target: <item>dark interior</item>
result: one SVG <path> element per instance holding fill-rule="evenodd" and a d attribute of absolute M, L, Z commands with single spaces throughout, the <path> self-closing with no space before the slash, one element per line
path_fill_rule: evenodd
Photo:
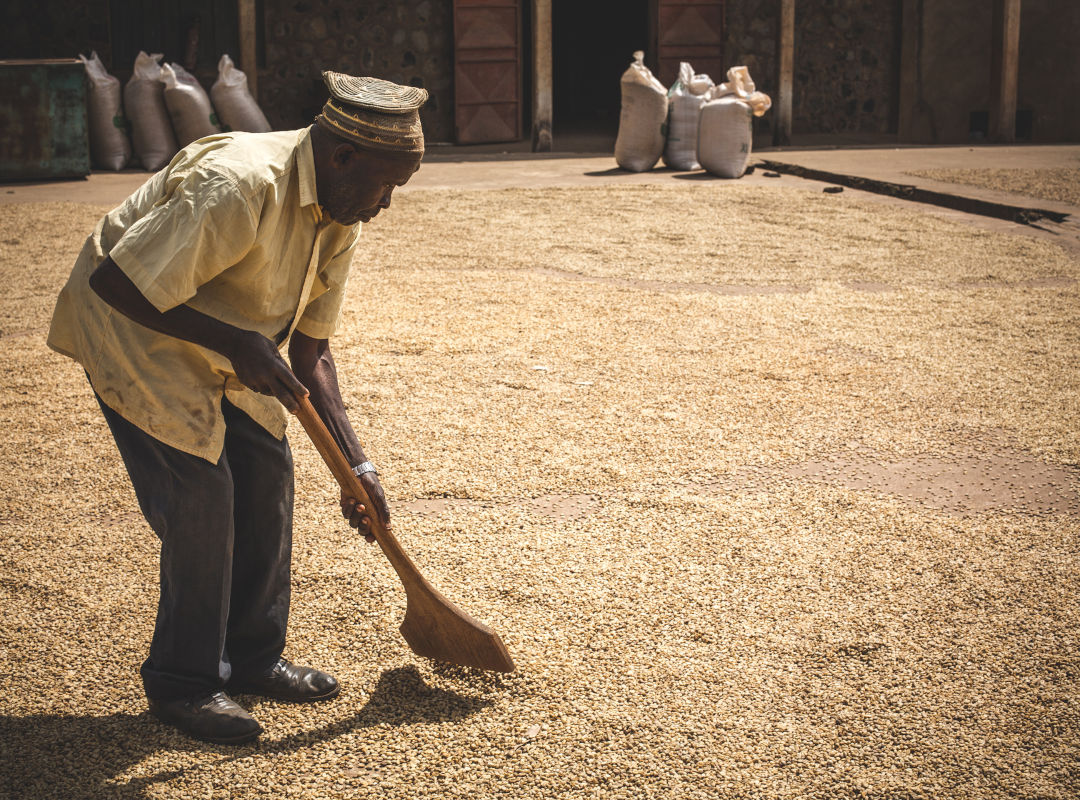
<path fill-rule="evenodd" d="M 634 50 L 649 50 L 648 0 L 553 0 L 552 13 L 554 98 L 554 135 L 556 139 L 581 136 L 609 138 L 613 142 L 617 131 L 620 105 L 620 77 L 632 61 Z"/>

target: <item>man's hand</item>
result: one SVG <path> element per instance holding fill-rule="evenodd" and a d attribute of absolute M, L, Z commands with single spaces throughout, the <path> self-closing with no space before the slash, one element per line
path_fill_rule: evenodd
<path fill-rule="evenodd" d="M 297 329 L 292 335 L 289 345 L 290 360 L 296 376 L 310 388 L 311 403 L 350 464 L 359 465 L 367 460 L 346 413 L 337 378 L 336 368 L 328 340 L 311 338 Z M 362 533 L 369 542 L 375 542 L 373 519 L 381 523 L 384 528 L 390 525 L 389 513 L 384 494 L 375 472 L 364 472 L 360 479 L 370 503 L 364 504 L 343 490 L 340 500 L 342 514 L 352 527 Z"/>
<path fill-rule="evenodd" d="M 374 543 L 376 539 L 372 532 L 372 521 L 367 508 L 355 498 L 352 497 L 343 490 L 341 494 L 341 508 L 343 516 L 351 526 L 363 534 L 369 543 Z M 374 507 L 383 527 L 389 526 L 389 513 L 384 494 L 381 486 L 375 473 L 368 472 L 361 477 L 361 481 Z"/>
<path fill-rule="evenodd" d="M 247 387 L 262 394 L 276 397 L 292 414 L 296 412 L 298 396 L 306 396 L 310 393 L 288 366 L 271 340 L 256 332 L 243 330 L 238 332 L 226 353 L 239 380 Z"/>

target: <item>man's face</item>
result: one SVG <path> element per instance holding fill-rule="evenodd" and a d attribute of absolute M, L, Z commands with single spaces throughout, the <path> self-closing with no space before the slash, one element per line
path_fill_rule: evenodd
<path fill-rule="evenodd" d="M 383 209 L 389 207 L 394 189 L 405 184 L 420 166 L 420 156 L 384 156 L 345 145 L 336 149 L 332 158 L 332 174 L 325 195 L 320 191 L 320 202 L 333 220 L 344 226 L 369 221 Z"/>

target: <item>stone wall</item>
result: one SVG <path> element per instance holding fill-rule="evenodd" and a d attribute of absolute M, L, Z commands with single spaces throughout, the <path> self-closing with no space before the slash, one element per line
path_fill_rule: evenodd
<path fill-rule="evenodd" d="M 899 66 L 899 0 L 806 0 L 796 3 L 793 126 L 794 134 L 871 133 L 895 132 Z M 746 64 L 759 89 L 777 100 L 776 52 L 779 0 L 728 0 L 725 60 L 731 65 Z M 755 136 L 771 130 L 772 111 L 756 123 Z"/>
<path fill-rule="evenodd" d="M 1031 140 L 1045 142 L 1080 140 L 1080 86 L 1080 47 L 1077 40 L 1080 29 L 1080 3 L 1055 0 L 1024 0 L 1021 7 L 1019 69 L 1018 110 L 1031 113 Z"/>
<path fill-rule="evenodd" d="M 882 134 L 896 131 L 897 121 L 900 42 L 900 4 L 895 0 L 815 0 L 796 4 L 794 95 L 793 100 L 793 133 L 857 133 Z"/>
<path fill-rule="evenodd" d="M 327 69 L 358 75 L 368 75 L 427 89 L 431 97 L 420 113 L 428 142 L 445 142 L 453 140 L 453 109 L 452 8 L 450 0 L 409 0 L 353 2 L 346 0 L 265 0 L 266 68 L 260 70 L 259 85 L 260 102 L 273 128 L 294 128 L 309 124 L 327 98 L 320 71 Z"/>
<path fill-rule="evenodd" d="M 775 0 L 728 0 L 725 12 L 726 29 L 724 57 L 729 66 L 746 65 L 757 89 L 764 92 L 776 101 L 778 92 L 776 64 L 776 51 L 779 1 Z M 769 111 L 761 118 L 754 118 L 754 147 L 771 144 L 773 112 Z M 726 79 L 724 75 L 712 76 L 717 83 Z"/>

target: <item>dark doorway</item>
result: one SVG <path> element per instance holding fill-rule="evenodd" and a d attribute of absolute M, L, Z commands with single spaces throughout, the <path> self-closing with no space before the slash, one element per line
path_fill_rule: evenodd
<path fill-rule="evenodd" d="M 612 152 L 617 131 L 620 108 L 620 77 L 632 61 L 634 50 L 646 51 L 649 64 L 649 0 L 553 0 L 552 9 L 554 148 L 559 151 Z"/>

